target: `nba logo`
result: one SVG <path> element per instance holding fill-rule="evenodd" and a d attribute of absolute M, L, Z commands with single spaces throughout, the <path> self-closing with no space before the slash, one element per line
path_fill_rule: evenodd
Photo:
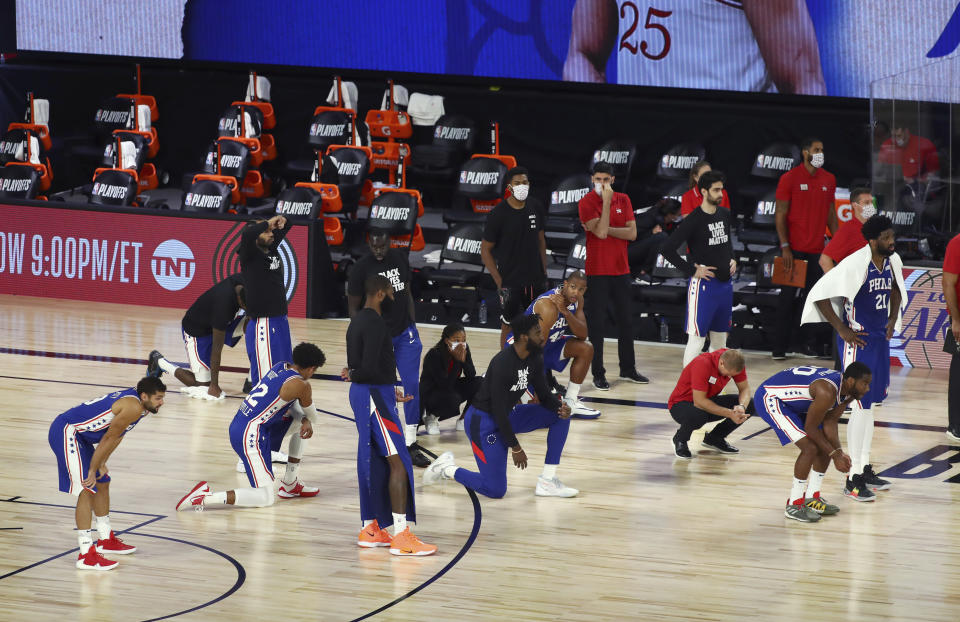
<path fill-rule="evenodd" d="M 667 168 L 669 168 L 669 156 L 665 154 L 662 158 L 661 163 L 662 167 Z"/>
<path fill-rule="evenodd" d="M 757 156 L 757 166 L 762 167 L 760 168 L 764 167 L 764 158 L 763 154 L 761 154 Z"/>
<path fill-rule="evenodd" d="M 551 195 L 551 204 L 557 204 L 559 201 L 559 195 L 557 191 L 553 191 Z"/>
<path fill-rule="evenodd" d="M 460 183 L 466 183 L 467 173 L 466 171 L 461 171 L 460 178 Z"/>
<path fill-rule="evenodd" d="M 439 138 L 443 129 L 439 126 L 437 126 L 436 128 L 435 126 L 434 138 Z"/>

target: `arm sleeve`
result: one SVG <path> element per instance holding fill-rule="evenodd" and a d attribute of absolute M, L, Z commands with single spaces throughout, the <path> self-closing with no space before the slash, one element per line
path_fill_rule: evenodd
<path fill-rule="evenodd" d="M 365 285 L 366 271 L 364 267 L 366 263 L 365 259 L 361 259 L 351 269 L 347 285 L 347 294 L 349 295 L 362 297 L 365 292 Z"/>
<path fill-rule="evenodd" d="M 384 322 L 370 322 L 361 334 L 362 348 L 360 367 L 355 372 L 352 378 L 353 382 L 374 384 L 378 382 L 378 361 L 380 354 L 380 347 L 384 340 L 386 329 Z"/>
<path fill-rule="evenodd" d="M 241 240 L 239 245 L 238 252 L 241 257 L 249 256 L 251 253 L 256 251 L 256 241 L 259 235 L 266 231 L 268 226 L 267 221 L 244 226 L 241 236 Z"/>
<path fill-rule="evenodd" d="M 280 229 L 275 230 L 274 237 L 274 241 L 271 247 L 274 251 L 277 249 L 293 225 L 292 220 L 288 218 L 284 227 Z"/>
<path fill-rule="evenodd" d="M 683 271 L 688 277 L 692 276 L 697 270 L 692 263 L 682 258 L 679 254 L 677 249 L 682 245 L 688 243 L 688 239 L 690 232 L 696 224 L 696 218 L 692 216 L 688 216 L 677 226 L 661 246 L 660 251 L 664 258 L 679 269 Z"/>
<path fill-rule="evenodd" d="M 509 419 L 514 404 L 510 403 L 508 399 L 509 393 L 505 390 L 494 390 L 490 392 L 491 404 L 491 415 L 496 423 L 502 440 L 507 447 L 512 448 L 518 444 Z M 504 376 L 503 365 L 492 365 L 487 371 L 492 387 L 505 387 L 509 386 L 511 379 Z"/>
<path fill-rule="evenodd" d="M 472 357 L 469 345 L 466 346 L 467 349 L 466 354 L 465 361 L 463 365 L 463 374 L 465 378 L 474 378 L 477 374 L 475 366 L 472 360 Z"/>
<path fill-rule="evenodd" d="M 538 356 L 538 361 L 531 367 L 531 382 L 542 405 L 549 410 L 554 411 L 558 410 L 560 406 L 560 402 L 547 385 L 546 380 L 542 357 Z"/>

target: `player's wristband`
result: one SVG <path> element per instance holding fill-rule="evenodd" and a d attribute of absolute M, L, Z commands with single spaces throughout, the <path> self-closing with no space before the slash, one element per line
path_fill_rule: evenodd
<path fill-rule="evenodd" d="M 784 242 L 786 243 L 781 243 L 780 246 L 782 248 L 786 248 L 790 247 L 790 243 L 788 242 Z"/>
<path fill-rule="evenodd" d="M 521 447 L 519 450 L 515 450 L 511 448 L 511 452 L 514 454 L 516 454 L 523 453 L 523 449 Z"/>
<path fill-rule="evenodd" d="M 841 448 L 837 447 L 839 448 L 835 448 L 828 456 L 828 457 L 832 457 L 836 452 L 841 451 Z"/>
<path fill-rule="evenodd" d="M 316 425 L 318 422 L 318 415 L 315 407 L 313 403 L 309 404 L 311 405 L 303 406 L 301 404 L 301 409 L 303 413 L 304 417 L 308 419 L 312 425 Z"/>

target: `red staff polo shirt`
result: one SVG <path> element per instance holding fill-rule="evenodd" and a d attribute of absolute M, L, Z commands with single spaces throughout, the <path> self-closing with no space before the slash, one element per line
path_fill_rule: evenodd
<path fill-rule="evenodd" d="M 621 275 L 630 273 L 627 249 L 629 241 L 608 235 L 605 239 L 600 239 L 590 231 L 586 231 L 586 250 L 585 271 L 587 275 Z M 635 218 L 630 199 L 626 194 L 614 192 L 611 199 L 609 227 L 614 228 L 626 227 L 630 221 Z M 578 203 L 580 221 L 585 224 L 589 221 L 600 217 L 602 209 L 602 198 L 592 189 Z"/>
<path fill-rule="evenodd" d="M 824 232 L 826 227 L 828 211 L 834 208 L 836 180 L 834 175 L 821 168 L 816 170 L 812 176 L 802 164 L 782 175 L 777 186 L 776 199 L 789 202 L 789 209 L 787 217 L 788 233 L 788 241 L 793 252 L 820 253 L 824 248 Z"/>
<path fill-rule="evenodd" d="M 720 357 L 728 349 L 721 349 L 716 351 L 700 354 L 683 369 L 677 384 L 668 401 L 668 409 L 680 402 L 693 402 L 693 390 L 704 391 L 709 398 L 719 395 L 731 378 L 721 375 L 718 366 Z M 733 380 L 738 384 L 747 380 L 746 367 L 741 372 L 734 376 Z"/>

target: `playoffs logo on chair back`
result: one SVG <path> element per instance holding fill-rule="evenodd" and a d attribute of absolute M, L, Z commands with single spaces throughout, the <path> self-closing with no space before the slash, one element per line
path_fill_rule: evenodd
<path fill-rule="evenodd" d="M 117 170 L 106 170 L 95 177 L 92 188 L 90 199 L 93 204 L 124 206 L 130 205 L 136 196 L 138 188 L 137 182 L 132 174 Z"/>
<path fill-rule="evenodd" d="M 348 144 L 351 138 L 352 116 L 346 112 L 335 110 L 321 111 L 312 118 L 309 127 L 308 144 L 315 149 L 321 150 L 331 144 Z"/>
<path fill-rule="evenodd" d="M 224 183 L 211 180 L 202 180 L 192 184 L 189 191 L 184 194 L 183 209 L 189 211 L 223 213 L 231 207 L 231 188 Z"/>
<path fill-rule="evenodd" d="M 703 146 L 695 143 L 682 143 L 673 146 L 662 156 L 657 168 L 657 177 L 662 179 L 685 180 L 689 177 L 690 170 L 696 162 L 705 159 L 706 152 Z"/>
<path fill-rule="evenodd" d="M 40 178 L 40 173 L 35 169 L 29 166 L 14 165 L 0 166 L 0 197 L 31 199 L 37 195 Z"/>
<path fill-rule="evenodd" d="M 263 114 L 261 110 L 252 106 L 233 106 L 225 111 L 218 123 L 218 137 L 234 137 L 257 138 L 261 136 L 263 123 Z M 245 113 L 243 132 L 241 133 L 239 125 L 241 111 Z"/>
<path fill-rule="evenodd" d="M 278 215 L 283 215 L 297 222 L 311 222 L 319 216 L 322 199 L 321 195 L 312 189 L 301 187 L 294 187 L 284 190 L 278 197 L 274 211 Z"/>
<path fill-rule="evenodd" d="M 574 216 L 578 214 L 578 202 L 594 188 L 589 174 L 578 174 L 563 179 L 554 189 L 551 193 L 551 198 L 549 208 L 549 214 L 553 216 Z"/>
<path fill-rule="evenodd" d="M 249 167 L 250 151 L 248 147 L 241 143 L 227 138 L 222 138 L 217 140 L 214 146 L 214 154 L 213 158 L 216 162 L 216 149 L 219 145 L 219 167 L 212 171 L 216 174 L 227 176 L 231 176 L 237 179 L 238 183 L 242 184 Z"/>
<path fill-rule="evenodd" d="M 503 196 L 505 188 L 507 167 L 501 161 L 490 158 L 473 158 L 464 163 L 460 173 L 457 192 L 470 199 L 485 200 L 493 200 Z"/>
<path fill-rule="evenodd" d="M 106 100 L 100 105 L 94 116 L 94 123 L 97 133 L 102 136 L 110 136 L 114 130 L 125 129 L 131 129 L 133 119 L 135 102 L 128 98 L 114 97 Z"/>
<path fill-rule="evenodd" d="M 611 165 L 615 179 L 614 189 L 621 192 L 625 189 L 636 154 L 636 146 L 633 142 L 624 140 L 612 140 L 603 144 L 594 152 L 590 167 L 600 162 L 604 162 Z"/>
<path fill-rule="evenodd" d="M 479 225 L 467 224 L 456 227 L 451 231 L 441 252 L 443 259 L 449 261 L 478 265 L 482 263 L 481 254 L 482 237 L 483 231 Z"/>
<path fill-rule="evenodd" d="M 443 115 L 434 126 L 433 145 L 442 146 L 453 150 L 457 149 L 470 152 L 473 148 L 475 129 L 473 122 L 469 119 L 460 115 L 451 115 Z"/>
<path fill-rule="evenodd" d="M 782 142 L 777 142 L 769 145 L 758 153 L 751 172 L 754 176 L 772 179 L 778 179 L 784 173 L 799 165 L 801 161 L 801 153 L 799 148 L 794 144 Z"/>
<path fill-rule="evenodd" d="M 418 207 L 416 198 L 412 194 L 386 191 L 375 198 L 370 208 L 369 227 L 386 230 L 391 235 L 408 235 L 413 232 L 418 214 Z"/>

